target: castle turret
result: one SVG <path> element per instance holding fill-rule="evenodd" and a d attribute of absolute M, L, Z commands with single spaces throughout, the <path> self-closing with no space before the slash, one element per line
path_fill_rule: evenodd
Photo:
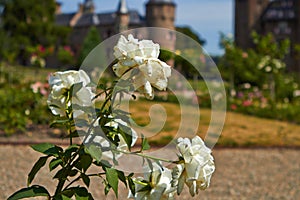
<path fill-rule="evenodd" d="M 174 0 L 149 0 L 146 5 L 146 23 L 148 27 L 157 27 L 166 28 L 171 30 L 175 30 L 175 14 L 176 4 L 172 1 Z M 163 49 L 175 50 L 176 35 L 174 32 L 170 31 L 169 32 L 165 31 L 161 32 L 162 31 L 157 31 L 154 33 L 152 33 L 152 37 L 151 39 L 160 44 Z"/>
<path fill-rule="evenodd" d="M 118 6 L 116 13 L 116 31 L 117 33 L 122 32 L 128 30 L 129 20 L 129 14 L 127 5 L 126 0 L 120 0 Z"/>
<path fill-rule="evenodd" d="M 95 6 L 93 0 L 85 0 L 83 4 L 80 5 L 80 9 L 82 9 L 82 12 L 85 13 L 94 13 L 95 9 Z"/>
<path fill-rule="evenodd" d="M 57 14 L 61 14 L 62 13 L 61 10 L 62 3 L 58 1 L 54 2 L 56 3 L 56 8 L 55 12 L 56 16 Z"/>
<path fill-rule="evenodd" d="M 147 26 L 152 27 L 160 27 L 167 28 L 173 30 L 175 30 L 175 24 L 174 26 L 175 16 L 175 12 L 176 4 L 171 0 L 149 0 L 147 4 L 146 5 L 146 16 Z"/>
<path fill-rule="evenodd" d="M 235 41 L 238 46 L 245 49 L 251 46 L 251 31 L 254 30 L 258 30 L 259 28 L 259 24 L 257 24 L 257 23 L 259 19 L 266 7 L 269 3 L 269 0 L 235 0 Z"/>

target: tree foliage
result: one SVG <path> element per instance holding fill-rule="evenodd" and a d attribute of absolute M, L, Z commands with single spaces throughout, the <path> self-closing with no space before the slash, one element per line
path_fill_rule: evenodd
<path fill-rule="evenodd" d="M 205 39 L 201 38 L 198 33 L 197 33 L 189 27 L 187 26 L 183 26 L 181 27 L 176 27 L 176 31 L 180 32 L 186 35 L 190 38 L 191 38 L 197 42 L 201 45 L 204 45 L 206 43 Z"/>
<path fill-rule="evenodd" d="M 100 34 L 96 27 L 91 27 L 88 33 L 83 42 L 83 43 L 80 55 L 80 59 L 79 60 L 81 64 L 83 61 L 90 52 L 91 51 L 101 42 L 101 39 Z"/>
<path fill-rule="evenodd" d="M 27 47 L 33 47 L 38 45 L 42 45 L 46 47 L 55 44 L 58 40 L 58 36 L 62 37 L 67 35 L 67 31 L 66 28 L 55 26 L 55 13 L 56 5 L 54 0 L 42 0 L 44 1 L 36 0 L 0 0 L 0 7 L 2 8 L 1 17 L 1 24 L 3 39 L 3 43 L 1 51 L 3 57 L 8 57 L 4 55 L 14 53 L 17 57 L 24 56 L 19 54 L 23 54 Z"/>
<path fill-rule="evenodd" d="M 202 55 L 203 53 L 201 49 L 195 48 L 195 42 L 201 45 L 204 45 L 206 41 L 202 38 L 200 37 L 198 33 L 197 33 L 189 27 L 188 26 L 184 26 L 182 27 L 176 27 L 176 31 L 180 32 L 184 34 L 189 37 L 180 37 L 180 40 L 176 39 L 176 53 L 171 56 L 174 59 L 175 63 L 175 67 L 185 76 L 189 78 L 193 77 L 197 79 L 198 74 L 197 69 L 201 67 L 202 67 L 203 63 L 199 60 L 199 55 Z M 166 59 L 164 58 L 168 56 L 161 55 L 160 58 Z M 196 62 L 198 66 L 194 66 Z M 190 40 L 191 37 L 194 41 Z"/>
<path fill-rule="evenodd" d="M 236 46 L 234 42 L 233 38 L 227 36 L 221 33 L 220 38 L 220 46 L 226 51 L 220 61 L 219 66 L 222 70 L 225 79 L 233 81 L 234 85 L 245 83 L 249 83 L 260 86 L 266 81 L 266 74 L 259 70 L 258 66 L 261 61 L 265 56 L 269 56 L 273 59 L 283 60 L 287 54 L 290 46 L 290 42 L 288 39 L 278 42 L 274 39 L 274 36 L 270 33 L 266 35 L 260 35 L 253 32 L 252 35 L 253 43 L 255 44 L 254 48 L 244 50 Z"/>

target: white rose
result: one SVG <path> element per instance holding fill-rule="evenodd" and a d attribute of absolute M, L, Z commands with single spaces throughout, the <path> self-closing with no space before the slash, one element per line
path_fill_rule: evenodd
<path fill-rule="evenodd" d="M 154 97 L 153 92 L 152 86 L 153 86 L 160 90 L 165 90 L 167 87 L 168 79 L 171 75 L 171 67 L 164 62 L 158 59 L 159 51 L 159 44 L 155 44 L 150 40 L 145 40 L 139 41 L 136 39 L 134 39 L 132 35 L 128 35 L 128 40 L 122 35 L 117 44 L 114 48 L 114 53 L 115 57 L 120 61 L 113 66 L 113 70 L 118 77 L 128 78 L 131 74 L 131 69 L 138 69 L 138 72 L 132 77 L 134 88 L 138 90 L 145 95 L 146 98 L 151 99 Z"/>
<path fill-rule="evenodd" d="M 176 188 L 172 186 L 171 181 L 172 183 L 172 171 L 167 168 L 159 166 L 157 163 L 153 163 L 153 169 L 151 170 L 148 166 L 144 168 L 145 173 L 144 174 L 144 178 L 139 177 L 135 179 L 136 194 L 133 196 L 130 191 L 129 196 L 129 198 L 132 198 L 138 200 L 156 200 L 173 199 L 174 196 L 176 191 Z M 150 187 L 149 190 L 144 191 L 140 191 L 141 189 L 145 187 L 145 183 L 141 183 L 143 180 L 147 181 Z"/>
<path fill-rule="evenodd" d="M 133 59 L 137 57 L 146 58 L 158 58 L 160 45 L 154 43 L 150 40 L 146 40 L 138 41 L 138 39 L 135 39 L 131 34 L 129 35 L 128 36 L 128 41 L 122 34 L 117 44 L 114 48 L 114 55 L 117 59 L 121 60 L 125 58 L 128 58 Z"/>
<path fill-rule="evenodd" d="M 49 84 L 52 89 L 47 102 L 52 113 L 55 115 L 65 116 L 65 112 L 66 104 L 70 105 L 71 103 L 76 104 L 82 106 L 92 106 L 92 98 L 95 96 L 90 87 L 86 87 L 90 83 L 90 79 L 86 73 L 82 70 L 77 71 L 71 70 L 70 71 L 60 72 L 56 72 L 50 76 L 49 80 Z M 77 94 L 73 94 L 71 102 L 67 102 L 68 99 L 66 95 L 66 92 L 71 89 L 72 85 L 77 83 L 82 83 L 82 88 L 75 93 Z"/>
<path fill-rule="evenodd" d="M 182 191 L 184 183 L 189 187 L 190 194 L 193 196 L 198 193 L 198 189 L 205 189 L 209 186 L 211 177 L 215 169 L 214 160 L 211 154 L 211 150 L 206 147 L 204 143 L 200 137 L 196 136 L 191 141 L 187 138 L 179 138 L 178 141 L 177 148 L 180 154 L 178 155 L 183 159 L 182 163 L 177 165 L 173 170 L 173 185 L 177 185 L 177 192 L 179 195 Z"/>
<path fill-rule="evenodd" d="M 270 66 L 266 66 L 265 68 L 265 72 L 271 72 L 272 71 L 272 67 Z"/>

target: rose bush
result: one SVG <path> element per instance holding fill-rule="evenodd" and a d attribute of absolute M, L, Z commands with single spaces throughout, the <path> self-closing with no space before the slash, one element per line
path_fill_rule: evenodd
<path fill-rule="evenodd" d="M 168 78 L 171 74 L 171 67 L 158 59 L 159 51 L 159 45 L 147 40 L 139 41 L 129 34 L 128 40 L 122 35 L 113 51 L 118 61 L 113 67 L 115 74 L 120 77 L 121 86 L 117 83 L 108 89 L 100 85 L 95 88 L 99 89 L 95 92 L 90 86 L 94 85 L 88 75 L 83 70 L 73 71 L 57 72 L 50 76 L 49 83 L 51 91 L 47 102 L 52 112 L 57 117 L 51 126 L 64 126 L 68 131 L 68 136 L 70 140 L 70 146 L 64 148 L 49 143 L 32 145 L 33 149 L 43 154 L 34 165 L 28 176 L 28 187 L 22 189 L 11 195 L 8 199 L 10 200 L 40 196 L 45 196 L 49 199 L 93 199 L 92 195 L 88 190 L 91 178 L 98 178 L 105 187 L 104 191 L 105 195 L 112 189 L 118 198 L 118 186 L 120 181 L 129 189 L 129 198 L 138 199 L 173 199 L 176 193 L 180 195 L 184 182 L 189 188 L 192 196 L 198 193 L 198 189 L 204 189 L 208 187 L 215 168 L 211 150 L 207 148 L 202 140 L 197 136 L 191 140 L 187 138 L 179 138 L 177 142 L 178 160 L 168 160 L 143 153 L 150 148 L 146 138 L 141 135 L 141 149 L 133 152 L 132 148 L 136 143 L 138 136 L 135 130 L 131 127 L 129 113 L 122 111 L 114 101 L 117 96 L 122 97 L 124 92 L 128 93 L 132 92 L 131 87 L 144 94 L 147 98 L 152 99 L 154 94 L 152 86 L 162 90 L 167 88 Z M 127 174 L 117 169 L 119 157 L 130 155 L 142 157 L 146 162 L 144 177 L 134 177 L 134 173 Z M 37 185 L 30 185 L 38 172 L 46 163 L 49 158 L 49 171 L 57 170 L 53 178 L 58 181 L 54 194 L 50 194 L 45 187 Z M 97 167 L 98 173 L 89 173 L 88 168 L 93 165 Z M 82 144 L 73 144 L 73 137 L 81 137 Z M 176 166 L 172 169 L 163 166 L 161 162 L 167 162 Z M 81 180 L 85 185 L 74 184 Z M 97 99 L 102 95 L 104 96 L 104 100 Z"/>

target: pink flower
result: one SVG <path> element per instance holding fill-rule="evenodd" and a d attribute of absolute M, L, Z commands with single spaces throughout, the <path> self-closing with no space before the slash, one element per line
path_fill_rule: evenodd
<path fill-rule="evenodd" d="M 248 53 L 247 52 L 243 52 L 242 55 L 243 58 L 248 58 Z"/>
<path fill-rule="evenodd" d="M 252 105 L 252 101 L 250 100 L 247 100 L 243 101 L 242 105 L 245 107 L 251 106 Z"/>
<path fill-rule="evenodd" d="M 34 93 L 38 93 L 40 88 L 42 85 L 42 83 L 41 82 L 37 82 L 33 84 L 32 83 L 31 88 Z"/>
<path fill-rule="evenodd" d="M 42 53 L 46 52 L 45 51 L 45 47 L 41 46 L 43 45 L 38 45 L 38 51 Z"/>
<path fill-rule="evenodd" d="M 248 93 L 248 96 L 251 100 L 254 96 L 254 93 L 253 92 L 249 92 L 251 93 Z"/>
<path fill-rule="evenodd" d="M 72 51 L 71 50 L 70 46 L 64 46 L 64 50 L 68 51 Z"/>
<path fill-rule="evenodd" d="M 244 97 L 244 93 L 242 92 L 238 92 L 237 95 L 238 98 L 243 98 Z"/>
<path fill-rule="evenodd" d="M 48 91 L 49 85 L 48 83 L 42 83 L 38 81 L 38 82 L 35 83 L 31 85 L 31 88 L 34 93 L 38 93 L 38 92 L 44 96 L 48 95 Z"/>
<path fill-rule="evenodd" d="M 233 110 L 236 110 L 237 109 L 237 105 L 233 104 L 232 103 L 230 107 L 232 111 Z"/>
<path fill-rule="evenodd" d="M 70 46 L 65 46 L 63 47 L 65 51 L 69 52 L 71 56 L 74 56 L 74 54 Z"/>

